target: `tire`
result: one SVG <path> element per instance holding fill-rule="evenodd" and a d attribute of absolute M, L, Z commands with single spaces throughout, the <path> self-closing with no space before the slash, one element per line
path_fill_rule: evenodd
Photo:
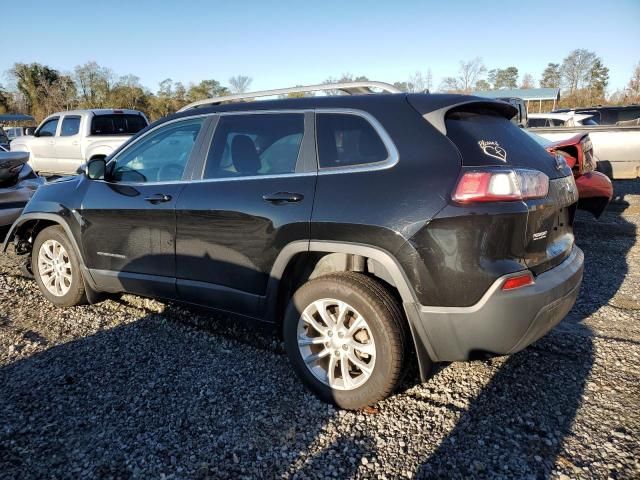
<path fill-rule="evenodd" d="M 288 305 L 283 325 L 283 335 L 286 351 L 296 373 L 307 387 L 320 399 L 344 409 L 357 409 L 372 405 L 389 396 L 397 387 L 403 376 L 408 337 L 404 319 L 398 303 L 386 287 L 376 280 L 359 273 L 343 272 L 317 278 L 306 283 L 297 290 Z M 347 311 L 343 324 L 339 320 L 341 311 Z M 326 322 L 320 313 L 323 309 L 329 318 Z M 357 317 L 362 317 L 362 321 L 355 324 Z"/>
<path fill-rule="evenodd" d="M 60 226 L 52 226 L 44 229 L 38 234 L 35 240 L 32 252 L 32 263 L 31 267 L 36 281 L 40 290 L 47 300 L 58 307 L 69 307 L 83 304 L 87 302 L 84 286 L 84 281 L 77 256 L 75 251 L 63 230 Z M 49 265 L 57 273 L 47 274 Z M 52 276 L 57 277 L 59 281 L 52 280 Z M 56 249 L 56 244 L 62 248 Z M 51 254 L 55 251 L 59 254 Z"/>

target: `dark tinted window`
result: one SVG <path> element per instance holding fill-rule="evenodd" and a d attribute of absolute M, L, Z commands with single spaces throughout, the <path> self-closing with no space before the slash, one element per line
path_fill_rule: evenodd
<path fill-rule="evenodd" d="M 205 170 L 204 178 L 215 178 L 294 173 L 304 132 L 304 114 L 254 114 L 222 116 L 217 126 L 209 153 Z"/>
<path fill-rule="evenodd" d="M 527 124 L 528 127 L 535 128 L 548 126 L 547 124 L 547 120 L 543 118 L 529 118 Z"/>
<path fill-rule="evenodd" d="M 58 123 L 59 118 L 54 118 L 49 120 L 45 123 L 43 125 L 40 129 L 39 132 L 39 136 L 45 137 L 46 136 L 55 136 L 56 131 Z"/>
<path fill-rule="evenodd" d="M 141 115 L 129 114 L 109 114 L 107 115 L 97 115 L 93 117 L 91 125 L 91 135 L 132 135 L 138 132 L 147 126 L 145 119 Z"/>
<path fill-rule="evenodd" d="M 389 156 L 384 144 L 371 124 L 361 116 L 348 114 L 323 114 L 316 115 L 318 149 L 319 153 L 319 163 L 321 168 L 329 168 L 374 163 L 386 160 Z"/>
<path fill-rule="evenodd" d="M 116 158 L 113 170 L 113 177 L 116 181 L 139 182 L 165 182 L 181 180 L 197 137 L 203 122 L 203 118 L 199 118 L 174 123 L 161 127 L 145 136 L 124 151 Z"/>
<path fill-rule="evenodd" d="M 582 122 L 583 125 L 595 126 L 599 124 L 591 117 L 591 118 L 584 119 Z"/>
<path fill-rule="evenodd" d="M 624 108 L 626 109 L 621 109 L 616 112 L 617 114 L 615 120 L 616 122 L 634 120 L 640 118 L 640 108 Z"/>
<path fill-rule="evenodd" d="M 80 116 L 65 116 L 62 123 L 60 136 L 71 136 L 75 135 L 79 132 L 80 122 Z"/>
<path fill-rule="evenodd" d="M 8 137 L 7 136 L 2 128 L 0 128 L 0 143 L 9 143 Z"/>

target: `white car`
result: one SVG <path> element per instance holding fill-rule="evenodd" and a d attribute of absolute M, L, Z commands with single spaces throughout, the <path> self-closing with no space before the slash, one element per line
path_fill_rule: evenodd
<path fill-rule="evenodd" d="M 552 127 L 564 127 L 587 126 L 594 126 L 599 124 L 593 120 L 593 115 L 582 114 L 578 114 L 574 112 L 567 112 L 565 113 L 529 113 L 528 115 L 527 128 Z"/>
<path fill-rule="evenodd" d="M 29 163 L 34 171 L 42 173 L 59 174 L 74 174 L 80 165 L 92 159 L 107 157 L 133 135 L 147 126 L 149 122 L 142 112 L 134 110 L 108 109 L 94 109 L 59 112 L 47 117 L 36 130 L 33 136 L 21 136 L 12 141 L 10 145 L 10 151 L 26 151 L 30 153 Z"/>

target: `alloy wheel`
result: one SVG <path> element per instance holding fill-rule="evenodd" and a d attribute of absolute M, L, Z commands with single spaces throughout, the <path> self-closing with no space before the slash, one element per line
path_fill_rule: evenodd
<path fill-rule="evenodd" d="M 333 389 L 340 390 L 352 390 L 361 386 L 370 378 L 375 366 L 376 354 L 376 347 L 371 329 L 365 318 L 347 303 L 336 299 L 327 298 L 313 301 L 305 308 L 298 322 L 297 340 L 300 353 L 305 364 L 311 373 L 319 380 Z"/>
<path fill-rule="evenodd" d="M 52 239 L 44 241 L 39 250 L 38 257 L 38 272 L 42 282 L 46 289 L 52 294 L 59 297 L 64 296 L 69 291 L 72 281 L 72 267 L 68 252 L 61 243 Z"/>

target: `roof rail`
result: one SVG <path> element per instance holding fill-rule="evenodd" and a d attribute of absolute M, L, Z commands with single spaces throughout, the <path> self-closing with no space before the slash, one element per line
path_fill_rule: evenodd
<path fill-rule="evenodd" d="M 356 82 L 344 82 L 295 87 L 261 91 L 244 93 L 218 97 L 193 102 L 181 108 L 178 112 L 182 112 L 194 108 L 207 105 L 218 105 L 224 103 L 269 96 L 282 95 L 320 91 L 333 91 L 338 90 L 351 95 L 362 94 L 369 94 L 374 93 L 373 89 L 381 90 L 387 93 L 402 93 L 402 91 L 394 86 L 385 82 L 369 81 L 358 81 Z"/>

